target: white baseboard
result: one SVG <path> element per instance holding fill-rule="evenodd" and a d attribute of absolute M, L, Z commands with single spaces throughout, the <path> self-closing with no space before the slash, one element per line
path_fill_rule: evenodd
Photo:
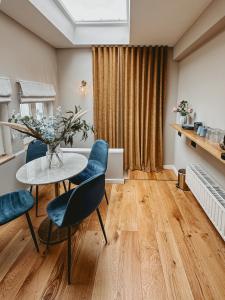
<path fill-rule="evenodd" d="M 173 170 L 176 176 L 178 175 L 178 171 L 175 166 L 176 165 L 164 165 L 163 168 L 166 169 Z"/>
<path fill-rule="evenodd" d="M 115 184 L 124 184 L 125 180 L 124 178 L 118 179 L 119 178 L 113 179 L 108 178 L 106 179 L 105 180 L 106 183 Z"/>

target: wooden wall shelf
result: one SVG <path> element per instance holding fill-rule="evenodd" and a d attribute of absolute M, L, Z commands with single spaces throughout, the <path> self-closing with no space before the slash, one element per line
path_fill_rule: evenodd
<path fill-rule="evenodd" d="M 224 164 L 225 164 L 225 159 L 224 161 L 221 157 L 222 153 L 225 153 L 225 151 L 222 151 L 220 147 L 217 143 L 213 143 L 208 140 L 208 139 L 201 137 L 198 135 L 197 135 L 195 131 L 191 130 L 186 130 L 182 128 L 183 127 L 177 124 L 172 124 L 171 126 L 177 131 L 180 136 L 183 134 L 186 137 L 191 140 L 192 143 L 191 143 L 194 148 L 197 145 L 202 148 L 220 161 Z"/>

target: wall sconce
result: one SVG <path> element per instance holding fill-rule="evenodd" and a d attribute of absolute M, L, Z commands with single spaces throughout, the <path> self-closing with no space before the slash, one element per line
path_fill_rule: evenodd
<path fill-rule="evenodd" d="M 87 83 L 84 79 L 83 81 L 82 79 L 80 87 L 80 91 L 81 95 L 86 96 L 87 90 Z"/>

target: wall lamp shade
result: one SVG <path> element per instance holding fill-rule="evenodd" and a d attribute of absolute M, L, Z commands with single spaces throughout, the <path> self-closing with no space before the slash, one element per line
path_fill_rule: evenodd
<path fill-rule="evenodd" d="M 83 81 L 82 79 L 80 87 L 80 92 L 82 96 L 86 96 L 87 92 L 87 83 L 84 79 Z"/>

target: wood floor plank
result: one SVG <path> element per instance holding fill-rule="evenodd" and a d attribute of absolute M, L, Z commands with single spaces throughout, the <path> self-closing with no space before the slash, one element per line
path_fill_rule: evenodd
<path fill-rule="evenodd" d="M 128 179 L 132 180 L 136 179 L 134 180 L 156 180 L 156 173 L 154 172 L 145 172 L 137 170 L 128 170 Z"/>
<path fill-rule="evenodd" d="M 112 188 L 110 202 L 108 207 L 107 218 L 105 223 L 105 227 L 110 244 L 113 240 L 117 240 L 119 237 L 121 229 L 120 226 L 120 216 L 123 212 L 121 209 L 122 205 L 123 193 L 124 186 L 122 185 L 113 185 Z"/>
<path fill-rule="evenodd" d="M 140 257 L 141 277 L 142 283 L 143 299 L 147 300 L 150 299 L 161 299 L 163 300 L 168 298 L 167 293 L 163 272 L 161 261 L 160 259 L 158 246 L 156 238 L 154 224 L 149 204 L 151 195 L 147 186 L 145 181 L 140 182 L 135 181 L 135 186 L 137 206 L 138 220 L 138 227 L 140 250 Z"/>
<path fill-rule="evenodd" d="M 0 285 L 0 299 L 16 299 L 16 295 L 31 271 L 31 268 L 32 270 L 34 264 L 39 257 L 38 253 L 34 254 L 34 247 L 33 242 L 30 238 L 30 240 L 23 250 L 17 258 L 17 259 L 10 269 L 9 271 L 1 282 Z"/>
<path fill-rule="evenodd" d="M 95 277 L 98 259 L 100 252 L 100 250 L 103 246 L 103 242 L 102 237 L 100 232 L 87 231 L 80 250 L 78 256 L 73 258 L 72 277 L 72 284 L 66 286 L 62 294 L 57 299 L 90 299 L 92 294 Z"/>
<path fill-rule="evenodd" d="M 206 240 L 211 249 L 215 254 L 214 258 L 225 266 L 225 251 L 224 242 L 202 209 L 197 202 L 197 201 L 191 193 L 192 192 L 184 192 L 175 188 L 172 184 L 168 183 L 168 185 L 173 194 L 174 198 L 174 203 L 176 203 L 180 210 L 184 218 L 190 229 L 190 233 L 197 233 Z"/>
<path fill-rule="evenodd" d="M 123 190 L 121 203 L 120 214 L 118 220 L 120 225 L 120 230 L 125 231 L 137 231 L 137 205 L 135 199 L 135 189 L 133 181 L 128 181 L 122 188 Z"/>
<path fill-rule="evenodd" d="M 173 170 L 165 169 L 164 170 L 157 172 L 145 172 L 137 170 L 132 170 L 134 171 L 128 170 L 128 179 L 133 180 L 163 180 L 170 181 L 176 180 L 176 176 Z"/>
<path fill-rule="evenodd" d="M 0 251 L 2 251 L 10 242 L 12 238 L 13 237 L 18 233 L 18 229 L 22 229 L 26 230 L 28 225 L 27 224 L 25 216 L 21 216 L 21 217 L 11 222 L 1 226 L 0 229 Z"/>
<path fill-rule="evenodd" d="M 176 176 L 173 170 L 163 170 L 159 172 L 156 172 L 156 180 L 160 181 L 164 181 L 165 179 L 165 181 L 176 180 Z"/>
<path fill-rule="evenodd" d="M 151 181 L 145 183 L 148 187 L 150 198 L 149 204 L 152 216 L 154 221 L 155 231 L 164 232 L 172 232 L 172 230 L 170 226 L 168 217 L 166 209 L 163 203 L 159 200 L 161 196 L 161 191 L 157 181 Z"/>
<path fill-rule="evenodd" d="M 184 266 L 177 247 L 173 234 L 169 232 L 156 232 L 156 236 L 159 247 L 160 258 L 161 258 L 167 290 L 169 299 L 178 299 L 185 300 L 194 299 L 185 271 Z"/>
<path fill-rule="evenodd" d="M 90 217 L 89 224 L 87 230 L 92 230 L 96 231 L 101 230 L 97 214 L 95 213 L 93 213 Z M 105 197 L 103 197 L 99 208 L 104 225 L 105 224 L 108 210 L 108 206 Z M 106 192 L 108 199 L 109 203 L 110 202 L 112 186 L 111 184 L 106 184 Z"/>
<path fill-rule="evenodd" d="M 58 259 L 46 284 L 42 294 L 42 298 L 51 299 L 57 299 L 61 300 L 65 290 L 67 286 L 67 264 L 66 266 L 67 260 L 67 244 L 65 241 L 63 250 L 58 258 Z M 75 234 L 72 239 L 72 251 L 71 249 L 72 257 L 72 271 L 75 267 L 75 264 L 80 254 L 82 246 L 86 236 L 87 229 L 89 226 L 89 218 L 85 219 L 79 226 L 78 230 Z"/>
<path fill-rule="evenodd" d="M 139 245 L 137 237 L 138 233 L 136 232 L 131 232 L 125 231 L 121 233 L 119 240 L 115 240 L 101 252 L 99 259 L 98 268 L 96 275 L 94 288 L 92 296 L 92 300 L 101 300 L 105 299 L 109 300 L 114 299 L 130 299 L 128 300 L 137 299 L 143 299 L 142 294 L 141 278 Z"/>
<path fill-rule="evenodd" d="M 195 253 L 194 248 L 190 239 L 192 231 L 188 223 L 187 223 L 177 205 L 172 192 L 177 189 L 174 183 L 169 182 L 165 184 L 159 183 L 160 188 L 161 192 L 161 196 L 160 200 L 164 203 L 166 207 L 169 220 L 176 242 L 177 247 L 179 251 L 185 270 L 193 295 L 195 299 L 203 300 L 208 299 L 213 299 L 213 294 L 209 288 L 209 284 L 208 280 L 206 276 L 202 276 L 202 269 L 197 258 Z"/>
<path fill-rule="evenodd" d="M 16 296 L 16 299 L 40 299 L 44 288 L 45 288 L 45 284 L 48 280 L 54 267 L 63 248 L 63 244 L 59 244 L 61 245 L 52 246 L 50 250 L 51 251 L 51 255 L 43 256 L 39 256 L 38 260 L 37 260 L 28 276 L 18 292 Z M 32 294 L 32 298 L 31 297 Z"/>
<path fill-rule="evenodd" d="M 140 256 L 139 242 L 138 237 L 138 232 L 131 232 L 125 231 L 121 233 L 121 247 L 119 263 L 118 284 L 117 299 L 130 300 L 143 299 L 141 280 Z"/>
<path fill-rule="evenodd" d="M 107 247 L 103 247 L 99 257 L 98 265 L 95 280 L 92 297 L 92 300 L 111 300 L 118 299 L 117 295 L 118 281 L 119 265 L 121 238 L 121 231 L 119 223 L 121 210 L 123 191 L 123 185 L 114 185 L 112 186 L 110 202 L 108 209 L 107 217 L 105 227 L 107 236 L 109 241 L 109 245 Z"/>
<path fill-rule="evenodd" d="M 119 263 L 119 259 L 121 239 L 120 235 L 114 235 L 115 239 L 111 239 L 109 245 L 102 247 L 102 249 L 99 257 L 97 269 L 95 277 L 94 285 L 92 295 L 92 300 L 106 300 L 104 299 L 110 300 L 119 299 L 117 294 L 118 288 L 118 281 L 119 267 L 120 269 Z"/>
<path fill-rule="evenodd" d="M 17 259 L 20 254 L 24 249 L 28 243 L 30 239 L 30 237 L 24 230 L 20 229 L 10 242 L 4 249 L 1 253 L 0 260 L 0 282 L 1 282 L 13 264 Z"/>
<path fill-rule="evenodd" d="M 224 279 L 225 263 L 224 265 L 222 261 L 219 261 L 215 260 L 215 253 L 211 250 L 207 240 L 204 239 L 204 236 L 200 236 L 199 234 L 193 234 L 190 238 L 192 242 L 192 244 L 198 257 L 199 263 L 201 264 L 203 273 L 207 276 L 210 286 L 210 290 L 211 290 L 214 297 L 212 298 L 220 300 L 225 299 L 225 283 Z"/>
<path fill-rule="evenodd" d="M 21 217 L 8 224 L 0 227 L 0 299 L 9 300 L 17 299 L 26 300 L 80 299 L 87 300 L 115 300 L 132 299 L 143 300 L 174 299 L 221 300 L 225 299 L 225 244 L 195 199 L 191 192 L 184 192 L 176 188 L 173 174 L 171 170 L 165 170 L 156 174 L 137 171 L 128 173 L 131 179 L 127 180 L 124 185 L 110 184 L 106 186 L 109 199 L 109 206 L 103 198 L 100 208 L 109 242 L 106 247 L 96 213 L 84 220 L 72 241 L 73 251 L 72 286 L 67 286 L 67 270 L 66 265 L 67 251 L 65 242 L 51 247 L 48 255 L 44 256 L 45 245 L 40 245 L 41 253 L 36 254 L 25 218 Z M 54 189 L 51 184 L 40 188 L 39 199 L 40 217 L 36 217 L 34 207 L 30 213 L 35 231 L 46 216 L 46 206 L 54 197 Z M 65 192 L 61 185 L 61 193 Z"/>

